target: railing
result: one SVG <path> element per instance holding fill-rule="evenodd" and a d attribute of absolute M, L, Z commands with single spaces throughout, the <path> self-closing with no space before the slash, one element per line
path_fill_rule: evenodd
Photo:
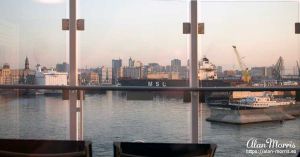
<path fill-rule="evenodd" d="M 59 90 L 81 90 L 112 91 L 189 91 L 210 92 L 220 92 L 241 91 L 292 91 L 300 91 L 300 86 L 290 86 L 284 87 L 280 86 L 266 87 L 201 87 L 197 88 L 185 87 L 152 87 L 130 86 L 114 87 L 98 86 L 49 86 L 29 85 L 0 85 L 0 89 L 9 89 L 13 90 L 14 89 L 38 89 Z"/>

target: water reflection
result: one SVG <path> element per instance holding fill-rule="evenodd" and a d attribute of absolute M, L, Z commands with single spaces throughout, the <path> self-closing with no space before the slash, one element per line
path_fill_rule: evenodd
<path fill-rule="evenodd" d="M 182 99 L 177 98 L 157 97 L 152 101 L 127 101 L 125 92 L 108 92 L 103 94 L 99 94 L 87 95 L 84 104 L 84 138 L 93 142 L 93 149 L 95 156 L 112 156 L 112 141 L 127 141 L 142 140 L 148 142 L 190 142 L 190 134 L 191 130 L 190 119 L 190 103 L 184 103 Z M 64 101 L 59 97 L 52 97 L 39 96 L 24 98 L 0 97 L 0 138 L 36 138 L 59 139 L 67 139 L 69 127 L 68 122 L 68 101 Z M 235 154 L 238 156 L 245 156 L 246 142 L 253 137 L 260 139 L 272 138 L 284 141 L 294 141 L 298 147 L 300 144 L 300 137 L 299 133 L 300 127 L 300 118 L 282 123 L 263 123 L 244 125 L 235 125 L 219 123 L 211 123 L 204 120 L 210 115 L 210 109 L 203 103 L 203 121 L 203 141 L 218 144 L 218 147 L 216 156 L 228 156 L 228 154 Z"/>

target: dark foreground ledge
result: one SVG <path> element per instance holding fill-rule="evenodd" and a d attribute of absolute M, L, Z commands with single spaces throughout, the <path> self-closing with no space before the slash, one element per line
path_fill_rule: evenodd
<path fill-rule="evenodd" d="M 3 157 L 92 157 L 92 151 L 91 142 L 87 141 L 73 141 L 51 140 L 29 140 L 9 139 L 0 139 L 0 156 Z"/>
<path fill-rule="evenodd" d="M 171 143 L 144 143 L 124 142 L 114 142 L 114 157 L 168 157 L 191 157 L 198 156 L 213 157 L 216 149 L 218 147 L 214 144 L 193 144 L 183 143 L 179 144 Z"/>

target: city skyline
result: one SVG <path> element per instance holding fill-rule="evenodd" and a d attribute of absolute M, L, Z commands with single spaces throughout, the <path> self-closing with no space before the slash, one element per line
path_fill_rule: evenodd
<path fill-rule="evenodd" d="M 171 59 L 168 64 L 164 65 L 161 64 L 157 62 L 153 62 L 145 63 L 144 62 L 139 60 L 136 60 L 132 57 L 130 57 L 124 60 L 120 58 L 111 59 L 111 65 L 105 66 L 107 65 L 101 65 L 93 67 L 84 67 L 77 69 L 80 70 L 91 70 L 100 69 L 104 67 L 107 68 L 111 68 L 113 69 L 117 67 L 117 68 L 136 67 L 150 67 L 155 65 L 155 64 L 159 65 L 160 68 L 166 68 L 165 70 L 169 69 L 167 68 L 172 68 L 169 70 L 174 71 L 178 71 L 178 68 L 183 67 L 188 67 L 188 65 L 182 64 L 182 60 L 175 58 Z M 67 62 L 58 62 L 56 63 L 52 66 L 46 66 L 42 64 L 31 65 L 30 60 L 31 59 L 26 56 L 24 60 L 23 61 L 23 67 L 17 68 L 12 68 L 9 63 L 0 64 L 0 70 L 4 68 L 4 67 L 8 67 L 11 69 L 20 70 L 25 69 L 29 69 L 36 70 L 38 66 L 40 66 L 49 70 L 54 69 L 52 70 L 56 70 L 59 72 L 67 72 L 69 68 L 69 63 Z M 283 75 L 298 75 L 298 69 L 297 65 L 292 67 L 287 67 L 283 64 L 284 68 Z M 221 72 L 239 71 L 243 71 L 237 66 L 230 69 L 225 68 L 221 65 L 217 65 L 212 62 L 216 69 L 214 70 L 218 71 L 220 67 L 222 70 Z M 252 68 L 253 70 L 257 68 L 271 68 L 275 66 L 275 63 L 274 65 L 268 66 L 260 66 L 248 67 L 251 72 Z M 198 61 L 198 65 L 200 65 L 202 60 L 202 59 Z M 113 70 L 113 75 L 117 75 L 118 76 L 120 74 L 116 74 Z M 127 62 L 123 62 L 127 60 L 130 60 Z M 113 76 L 113 78 L 116 77 L 116 76 Z M 25 67 L 24 65 L 25 62 Z"/>
<path fill-rule="evenodd" d="M 188 14 L 189 7 L 187 1 L 177 1 L 129 0 L 125 2 L 119 0 L 109 1 L 86 0 L 79 3 L 80 12 L 79 16 L 86 19 L 86 30 L 79 33 L 79 68 L 94 67 L 104 65 L 109 66 L 112 58 L 121 58 L 126 61 L 131 56 L 146 63 L 157 62 L 163 65 L 167 65 L 171 59 L 176 58 L 182 60 L 185 66 L 188 59 L 189 45 L 189 36 L 182 34 L 182 23 L 189 21 Z M 299 21 L 297 1 L 275 2 L 203 2 L 199 1 L 199 21 L 205 22 L 205 35 L 199 35 L 199 44 L 198 59 L 205 55 L 216 65 L 220 65 L 227 69 L 238 66 L 231 45 L 237 45 L 247 67 L 262 66 L 272 66 L 281 55 L 286 61 L 286 66 L 291 67 L 296 66 L 296 60 L 300 58 L 299 35 L 294 34 L 294 23 Z M 61 19 L 67 17 L 66 9 L 67 5 L 66 0 L 49 1 L 45 0 L 30 0 L 26 1 L 4 0 L 0 2 L 1 16 L 0 26 L 1 30 L 0 41 L 0 65 L 9 62 L 13 68 L 20 68 L 23 64 L 23 57 L 28 56 L 33 64 L 42 63 L 46 66 L 56 66 L 52 63 L 61 62 L 68 62 L 68 51 L 67 32 L 61 31 Z M 47 4 L 51 1 L 55 4 Z"/>

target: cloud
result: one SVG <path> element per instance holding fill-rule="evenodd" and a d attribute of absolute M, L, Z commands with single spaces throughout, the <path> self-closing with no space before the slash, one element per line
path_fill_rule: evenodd
<path fill-rule="evenodd" d="M 64 2 L 66 0 L 34 0 L 35 2 L 47 4 L 59 4 Z"/>

